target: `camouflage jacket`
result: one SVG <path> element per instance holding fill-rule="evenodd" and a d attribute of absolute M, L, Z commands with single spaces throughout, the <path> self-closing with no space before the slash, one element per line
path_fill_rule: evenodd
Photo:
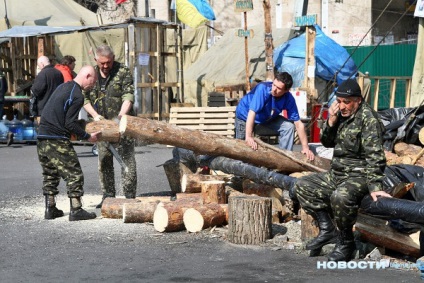
<path fill-rule="evenodd" d="M 101 81 L 102 80 L 98 79 L 93 89 L 90 91 L 84 93 L 85 101 L 84 99 L 84 104 L 91 103 L 97 113 L 108 119 L 113 119 L 117 117 L 120 111 L 122 104 L 126 99 L 134 103 L 134 88 L 132 75 L 129 69 L 119 62 L 114 62 L 113 66 L 107 79 L 106 80 L 105 86 L 102 90 Z M 96 65 L 95 69 L 99 79 L 100 77 L 99 68 Z M 134 115 L 132 108 L 128 115 Z"/>
<path fill-rule="evenodd" d="M 382 136 L 384 131 L 384 127 L 378 117 L 376 112 L 367 104 L 363 102 L 355 114 L 348 118 L 339 117 L 337 124 L 331 127 L 326 123 L 321 135 L 321 142 L 325 147 L 334 148 L 333 158 L 331 164 L 331 169 L 336 176 L 362 177 L 366 177 L 368 185 L 369 192 L 379 191 L 383 189 L 382 184 L 386 162 L 383 146 Z"/>

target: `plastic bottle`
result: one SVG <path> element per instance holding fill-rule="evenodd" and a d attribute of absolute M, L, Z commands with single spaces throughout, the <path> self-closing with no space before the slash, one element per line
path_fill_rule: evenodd
<path fill-rule="evenodd" d="M 34 137 L 34 126 L 32 121 L 26 118 L 22 120 L 21 121 L 23 127 L 23 131 L 22 137 L 23 135 L 23 140 L 32 140 Z"/>
<path fill-rule="evenodd" d="M 22 141 L 23 139 L 23 126 L 21 121 L 17 119 L 16 114 L 13 120 L 9 122 L 9 131 L 13 133 L 14 135 L 14 140 L 18 141 Z"/>
<path fill-rule="evenodd" d="M 7 140 L 7 134 L 9 130 L 8 124 L 9 126 L 9 122 L 6 118 L 6 115 L 4 115 L 0 121 L 0 140 L 3 141 Z"/>

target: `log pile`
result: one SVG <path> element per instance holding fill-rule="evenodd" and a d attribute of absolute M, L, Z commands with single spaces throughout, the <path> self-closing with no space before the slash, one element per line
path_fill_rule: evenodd
<path fill-rule="evenodd" d="M 424 167 L 424 128 L 422 128 L 419 133 L 419 141 L 421 142 L 422 146 L 412 144 L 408 144 L 403 142 L 399 142 L 394 145 L 394 153 L 389 152 L 385 152 L 388 165 L 401 164 L 413 165 L 420 166 Z"/>

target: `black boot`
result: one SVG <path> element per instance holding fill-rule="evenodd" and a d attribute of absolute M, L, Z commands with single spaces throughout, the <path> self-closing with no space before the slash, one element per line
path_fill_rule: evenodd
<path fill-rule="evenodd" d="M 337 262 L 342 261 L 350 261 L 352 258 L 353 253 L 355 250 L 355 245 L 354 238 L 352 230 L 352 228 L 347 228 L 349 229 L 345 229 L 341 230 L 338 239 L 336 246 L 332 252 L 328 255 L 328 261 L 333 261 Z"/>
<path fill-rule="evenodd" d="M 315 219 L 317 220 L 318 224 L 320 230 L 318 236 L 306 244 L 305 249 L 308 250 L 317 250 L 321 249 L 325 245 L 331 243 L 336 243 L 338 234 L 337 230 L 333 223 L 331 218 L 328 212 L 324 210 L 320 210 L 315 212 Z"/>
<path fill-rule="evenodd" d="M 82 205 L 80 197 L 72 197 L 74 198 L 70 198 L 70 202 L 71 210 L 69 216 L 69 221 L 73 221 L 88 220 L 96 218 L 97 216 L 96 214 L 91 212 L 87 212 L 86 210 L 82 209 Z"/>
<path fill-rule="evenodd" d="M 101 208 L 103 203 L 105 199 L 109 197 L 114 198 L 116 197 L 114 196 L 103 195 L 101 202 L 97 205 L 96 204 L 96 208 Z"/>
<path fill-rule="evenodd" d="M 56 208 L 55 196 L 53 195 L 45 195 L 45 216 L 44 218 L 49 220 L 64 216 L 64 215 L 63 211 Z"/>

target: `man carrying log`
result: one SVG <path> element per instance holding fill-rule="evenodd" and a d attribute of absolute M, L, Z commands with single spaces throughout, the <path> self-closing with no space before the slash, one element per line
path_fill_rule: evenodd
<path fill-rule="evenodd" d="M 303 209 L 317 220 L 320 231 L 317 237 L 307 243 L 306 250 L 320 250 L 325 244 L 337 242 L 336 247 L 328 256 L 328 261 L 350 261 L 355 248 L 354 239 L 352 229 L 358 214 L 358 208 L 363 198 L 369 193 L 374 201 L 379 197 L 392 197 L 382 190 L 382 183 L 386 161 L 382 144 L 382 136 L 384 128 L 375 111 L 363 100 L 360 87 L 355 79 L 348 79 L 340 85 L 336 92 L 337 97 L 328 110 L 329 117 L 322 130 L 321 141 L 325 147 L 334 148 L 334 152 L 330 170 L 326 172 L 309 175 L 298 179 L 295 188 L 297 197 Z M 333 223 L 330 213 L 334 214 L 334 219 L 337 225 L 337 230 Z"/>
<path fill-rule="evenodd" d="M 273 82 L 264 82 L 260 83 L 250 92 L 241 99 L 236 109 L 236 117 L 235 126 L 236 138 L 245 140 L 251 148 L 255 150 L 259 147 L 254 139 L 254 127 L 259 124 L 263 126 L 279 133 L 279 147 L 283 149 L 292 150 L 294 141 L 294 128 L 296 128 L 302 147 L 301 152 L 305 154 L 309 160 L 314 160 L 314 154 L 309 148 L 304 125 L 300 118 L 294 97 L 289 91 L 293 84 L 293 80 L 290 74 L 286 72 L 277 73 Z M 287 118 L 282 116 L 283 110 L 287 111 Z"/>

